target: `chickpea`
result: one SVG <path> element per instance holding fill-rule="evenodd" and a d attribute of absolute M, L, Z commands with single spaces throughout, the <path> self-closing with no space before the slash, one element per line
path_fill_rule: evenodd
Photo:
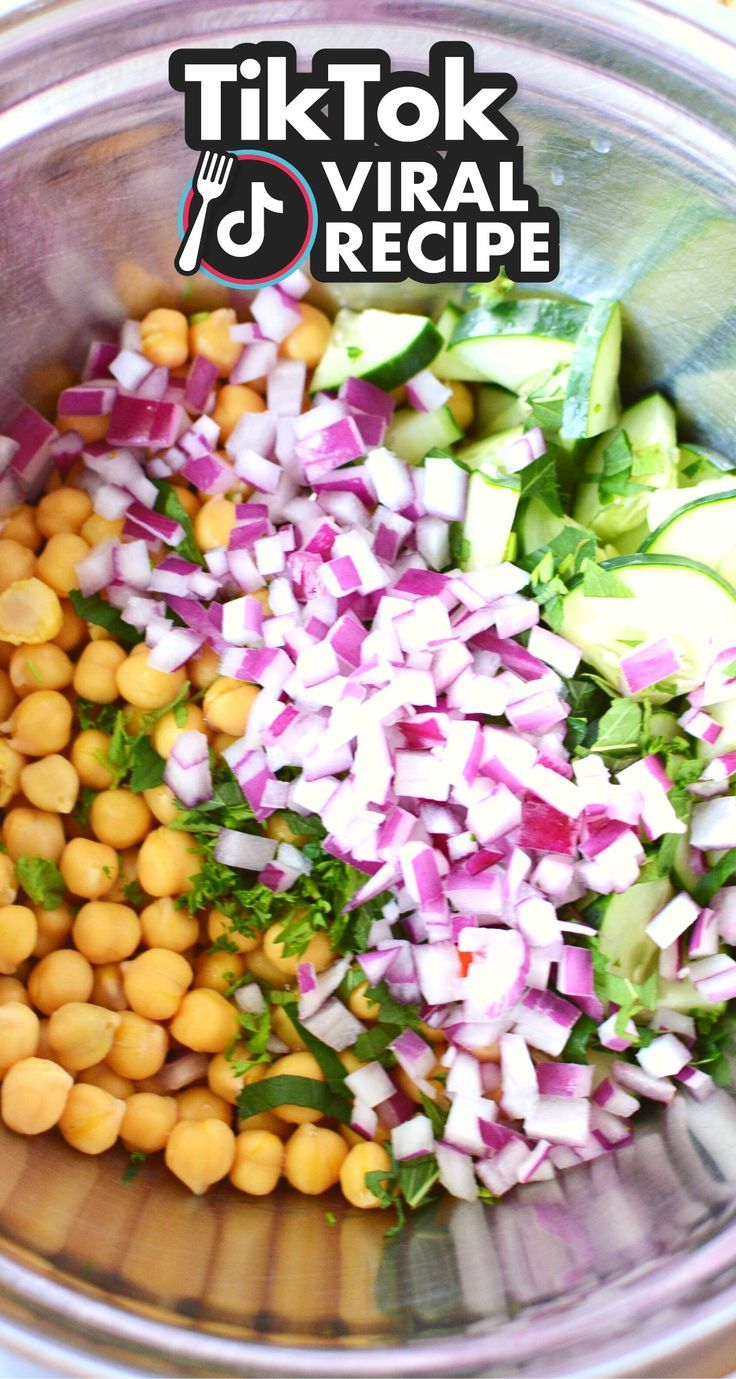
<path fill-rule="evenodd" d="M 202 732 L 206 732 L 204 715 L 198 704 L 187 704 L 183 713 L 171 711 L 161 717 L 155 725 L 151 734 L 151 741 L 154 748 L 161 758 L 168 759 L 175 741 L 184 732 L 195 730 Z"/>
<path fill-rule="evenodd" d="M 367 993 L 369 984 L 366 980 L 352 990 L 348 998 L 347 1004 L 351 1012 L 359 1019 L 366 1021 L 376 1020 L 380 1014 L 380 1004 L 368 997 Z"/>
<path fill-rule="evenodd" d="M 93 641 L 84 648 L 74 671 L 74 688 L 77 694 L 95 703 L 102 704 L 112 703 L 118 696 L 117 672 L 126 660 L 126 652 L 113 640 Z"/>
<path fill-rule="evenodd" d="M 15 581 L 0 594 L 0 639 L 14 645 L 43 643 L 54 639 L 61 630 L 63 620 L 61 605 L 57 594 L 40 579 L 33 577 Z"/>
<path fill-rule="evenodd" d="M 81 731 L 71 746 L 71 761 L 83 786 L 97 790 L 105 790 L 113 784 L 115 778 L 113 770 L 104 764 L 112 737 L 95 727 Z"/>
<path fill-rule="evenodd" d="M 36 511 L 36 519 L 39 532 L 47 539 L 59 533 L 79 533 L 85 522 L 94 509 L 90 496 L 82 489 L 67 487 L 61 487 L 52 493 L 48 493 L 40 499 Z"/>
<path fill-rule="evenodd" d="M 37 513 L 38 509 L 27 504 L 21 504 L 11 515 L 7 520 L 3 528 L 3 534 L 4 538 L 13 540 L 34 552 L 38 550 L 42 543 L 42 536 L 37 525 Z"/>
<path fill-rule="evenodd" d="M 81 1071 L 77 1076 L 77 1082 L 100 1087 L 114 1097 L 118 1099 L 125 1100 L 135 1092 L 135 1085 L 131 1080 L 121 1077 L 115 1073 L 103 1062 Z"/>
<path fill-rule="evenodd" d="M 264 400 L 253 388 L 242 384 L 225 384 L 220 389 L 217 395 L 216 403 L 212 416 L 220 428 L 220 437 L 222 441 L 228 439 L 241 415 L 245 413 L 263 412 L 265 408 Z"/>
<path fill-rule="evenodd" d="M 230 534 L 236 523 L 235 504 L 223 495 L 217 495 L 202 505 L 194 521 L 194 534 L 199 549 L 204 553 L 219 547 L 227 547 Z"/>
<path fill-rule="evenodd" d="M 35 1013 L 26 1005 L 20 1002 L 7 1002 L 0 1006 L 0 1077 L 4 1077 L 9 1068 L 21 1060 L 34 1056 L 37 1051 L 39 1041 L 40 1023 Z"/>
<path fill-rule="evenodd" d="M 291 984 L 291 978 L 274 965 L 264 953 L 263 948 L 259 947 L 246 955 L 246 968 L 259 981 L 267 982 L 278 989 L 287 989 Z"/>
<path fill-rule="evenodd" d="M 284 842 L 300 848 L 307 840 L 306 835 L 293 832 L 284 814 L 280 812 L 274 812 L 265 822 L 264 829 L 266 836 L 280 843 Z"/>
<path fill-rule="evenodd" d="M 142 910 L 140 916 L 143 942 L 150 948 L 163 948 L 176 953 L 184 953 L 197 941 L 199 934 L 199 926 L 196 919 L 183 910 L 177 909 L 173 901 L 169 896 L 154 901 Z"/>
<path fill-rule="evenodd" d="M 195 1051 L 215 1054 L 224 1051 L 237 1037 L 240 1029 L 236 1010 L 221 994 L 204 988 L 200 988 L 189 992 L 184 996 L 178 1010 L 171 1023 L 171 1034 L 182 1045 Z"/>
<path fill-rule="evenodd" d="M 0 908 L 0 973 L 10 975 L 32 954 L 37 938 L 37 924 L 35 915 L 29 907 L 22 905 L 7 905 Z"/>
<path fill-rule="evenodd" d="M 167 1020 L 174 1016 L 179 1007 L 182 997 L 192 983 L 192 968 L 184 957 L 179 954 L 163 948 L 149 948 L 133 960 L 123 964 L 123 984 L 128 1003 L 131 1009 L 151 1019 Z"/>
<path fill-rule="evenodd" d="M 22 982 L 15 977 L 5 976 L 0 976 L 0 1007 L 10 1002 L 17 1002 L 30 1007 L 31 1004 L 29 996 Z"/>
<path fill-rule="evenodd" d="M 232 340 L 229 329 L 238 322 L 234 309 L 225 307 L 210 312 L 206 318 L 192 323 L 189 329 L 189 348 L 192 355 L 203 355 L 217 365 L 221 377 L 228 377 L 242 351 L 242 345 Z"/>
<path fill-rule="evenodd" d="M 74 916 L 68 906 L 62 905 L 54 909 L 46 909 L 39 907 L 34 907 L 38 933 L 32 956 L 40 958 L 63 947 L 66 942 L 71 931 Z"/>
<path fill-rule="evenodd" d="M 222 951 L 200 954 L 195 963 L 194 982 L 195 988 L 206 988 L 214 990 L 224 995 L 228 994 L 244 975 L 245 963 L 243 956 Z"/>
<path fill-rule="evenodd" d="M 112 1046 L 115 1031 L 120 1023 L 120 1016 L 116 1013 L 97 1005 L 77 1002 L 70 1002 L 58 1008 L 50 1017 L 48 1036 L 50 1047 L 64 1067 L 73 1072 L 77 1072 L 101 1062 L 106 1058 Z"/>
<path fill-rule="evenodd" d="M 139 945 L 141 936 L 140 922 L 134 910 L 127 905 L 106 901 L 93 901 L 81 907 L 74 921 L 72 934 L 75 947 L 92 963 L 115 963 L 129 957 Z"/>
<path fill-rule="evenodd" d="M 452 390 L 452 394 L 448 401 L 447 405 L 457 424 L 463 431 L 467 431 L 472 424 L 474 413 L 474 400 L 472 392 L 465 383 L 452 381 L 448 385 Z"/>
<path fill-rule="evenodd" d="M 5 722 L 10 716 L 17 702 L 17 696 L 9 674 L 5 669 L 0 669 L 0 722 Z"/>
<path fill-rule="evenodd" d="M 126 1103 L 114 1097 L 101 1087 L 90 1084 L 79 1083 L 72 1087 L 58 1125 L 63 1137 L 74 1148 L 83 1153 L 94 1155 L 109 1149 L 117 1139 L 125 1112 Z"/>
<path fill-rule="evenodd" d="M 211 741 L 211 745 L 215 756 L 222 757 L 225 751 L 239 739 L 231 734 L 221 732 L 214 735 Z"/>
<path fill-rule="evenodd" d="M 290 1132 L 290 1127 L 285 1123 L 279 1120 L 271 1111 L 258 1113 L 249 1117 L 238 1117 L 237 1128 L 239 1132 L 254 1130 L 266 1130 L 276 1135 L 282 1140 L 287 1138 Z"/>
<path fill-rule="evenodd" d="M 45 1132 L 58 1123 L 63 1113 L 73 1082 L 71 1075 L 54 1062 L 32 1056 L 19 1060 L 9 1070 L 3 1082 L 0 1103 L 3 1121 L 10 1129 L 22 1134 L 33 1135 Z"/>
<path fill-rule="evenodd" d="M 70 741 L 72 724 L 72 706 L 60 691 L 40 690 L 28 694 L 18 705 L 12 718 L 13 734 L 12 745 L 19 751 L 31 756 L 44 756 L 63 751 Z"/>
<path fill-rule="evenodd" d="M 143 792 L 143 797 L 153 817 L 161 824 L 168 825 L 177 817 L 178 811 L 173 793 L 168 785 L 162 784 Z"/>
<path fill-rule="evenodd" d="M 209 911 L 207 919 L 207 935 L 211 943 L 215 943 L 222 937 L 226 937 L 229 942 L 233 944 L 239 953 L 249 953 L 258 947 L 259 941 L 258 937 L 240 933 L 233 925 L 233 920 L 216 907 Z"/>
<path fill-rule="evenodd" d="M 18 889 L 13 862 L 9 855 L 5 853 L 0 853 L 0 906 L 12 904 L 17 897 Z"/>
<path fill-rule="evenodd" d="M 28 992 L 33 1006 L 44 1014 L 49 1016 L 60 1007 L 69 1002 L 87 1002 L 92 993 L 93 979 L 92 967 L 83 955 L 71 949 L 60 949 L 50 953 L 39 961 L 30 974 L 28 981 Z"/>
<path fill-rule="evenodd" d="M 92 546 L 97 545 L 106 540 L 116 540 L 121 536 L 125 523 L 125 519 L 106 519 L 94 513 L 84 522 L 81 532 L 82 537 Z"/>
<path fill-rule="evenodd" d="M 332 330 L 332 323 L 324 313 L 308 303 L 300 302 L 298 307 L 303 319 L 285 338 L 281 343 L 279 352 L 283 357 L 294 360 L 303 360 L 309 368 L 315 368 L 325 352 Z"/>
<path fill-rule="evenodd" d="M 152 815 L 142 795 L 123 789 L 112 789 L 98 793 L 90 808 L 89 821 L 92 832 L 100 842 L 122 849 L 131 847 L 141 842 L 150 828 Z"/>
<path fill-rule="evenodd" d="M 64 829 L 59 815 L 31 808 L 19 807 L 11 810 L 6 814 L 2 829 L 3 839 L 11 858 L 16 862 L 20 856 L 27 855 L 34 856 L 58 862 L 64 850 Z"/>
<path fill-rule="evenodd" d="M 348 1049 L 338 1054 L 341 1063 L 347 1073 L 351 1073 L 357 1071 L 365 1065 L 360 1061 L 352 1050 Z"/>
<path fill-rule="evenodd" d="M 117 670 L 117 692 L 129 703 L 145 711 L 149 711 L 162 708 L 176 697 L 185 683 L 185 670 L 181 669 L 168 673 L 157 670 L 149 666 L 150 649 L 141 643 L 122 661 Z"/>
<path fill-rule="evenodd" d="M 235 1105 L 244 1087 L 263 1080 L 267 1070 L 266 1065 L 262 1063 L 252 1063 L 243 1074 L 236 1072 L 237 1066 L 248 1062 L 251 1055 L 247 1045 L 240 1041 L 234 1047 L 231 1054 L 219 1053 L 210 1059 L 207 1076 L 208 1086 L 213 1093 L 231 1105 Z"/>
<path fill-rule="evenodd" d="M 92 991 L 92 998 L 95 1003 L 107 1009 L 118 1012 L 127 1009 L 128 1004 L 124 988 L 122 966 L 117 962 L 94 965 L 94 981 Z"/>
<path fill-rule="evenodd" d="M 57 415 L 54 420 L 54 426 L 63 434 L 72 430 L 78 432 L 87 444 L 105 440 L 109 424 L 109 415 L 99 415 L 61 416 Z"/>
<path fill-rule="evenodd" d="M 62 852 L 59 865 L 65 883 L 72 894 L 91 900 L 99 899 L 111 890 L 119 874 L 119 863 L 117 854 L 111 846 L 83 838 L 76 838 L 67 843 Z"/>
<path fill-rule="evenodd" d="M 141 322 L 141 352 L 157 367 L 175 368 L 182 365 L 187 361 L 189 353 L 189 328 L 187 318 L 180 311 L 159 307 L 149 312 Z"/>
<path fill-rule="evenodd" d="M 284 1007 L 274 1006 L 272 1012 L 272 1029 L 275 1035 L 285 1043 L 289 1049 L 295 1052 L 304 1051 L 307 1047 L 295 1027 Z"/>
<path fill-rule="evenodd" d="M 38 759 L 22 769 L 20 780 L 22 790 L 31 805 L 49 812 L 63 814 L 70 814 L 74 808 L 78 797 L 80 781 L 74 766 L 64 757 L 57 753 Z"/>
<path fill-rule="evenodd" d="M 192 878 L 200 870 L 201 862 L 195 851 L 195 842 L 192 835 L 182 830 L 161 827 L 150 832 L 142 843 L 138 857 L 138 879 L 141 886 L 148 895 L 162 897 L 189 893 L 192 888 Z"/>
<path fill-rule="evenodd" d="M 230 1125 L 231 1119 L 231 1109 L 228 1103 L 221 1097 L 212 1092 L 209 1087 L 189 1087 L 179 1093 L 177 1099 L 178 1117 L 180 1121 L 204 1121 L 212 1119 L 220 1120 L 225 1124 Z"/>
<path fill-rule="evenodd" d="M 4 741 L 0 740 L 0 806 L 4 807 L 20 791 L 20 778 L 22 770 L 26 762 L 26 758 Z"/>
<path fill-rule="evenodd" d="M 196 691 L 204 689 L 217 678 L 219 662 L 219 657 L 212 647 L 206 646 L 188 662 L 187 676 L 191 684 Z"/>
<path fill-rule="evenodd" d="M 234 1161 L 230 1173 L 230 1182 L 239 1190 L 255 1196 L 266 1196 L 274 1190 L 284 1168 L 284 1146 L 278 1136 L 266 1130 L 251 1129 L 242 1132 L 236 1137 Z"/>
<path fill-rule="evenodd" d="M 137 1092 L 127 1098 L 125 1112 L 120 1129 L 120 1136 L 128 1150 L 153 1153 L 164 1149 L 178 1117 L 176 1098 L 145 1092 Z"/>
<path fill-rule="evenodd" d="M 203 702 L 204 715 L 209 727 L 239 737 L 245 732 L 252 707 L 260 691 L 257 686 L 220 676 L 206 691 Z"/>
<path fill-rule="evenodd" d="M 352 1147 L 345 1158 L 340 1169 L 340 1183 L 344 1195 L 351 1204 L 362 1209 L 371 1209 L 380 1207 L 380 1201 L 365 1184 L 366 1173 L 382 1170 L 390 1171 L 390 1160 L 387 1151 L 380 1145 L 373 1142 L 365 1142 Z"/>
<path fill-rule="evenodd" d="M 324 971 L 334 961 L 334 953 L 330 945 L 326 931 L 317 931 L 301 954 L 284 955 L 281 937 L 283 927 L 282 923 L 276 923 L 267 930 L 263 939 L 263 950 L 266 957 L 283 973 L 295 977 L 298 965 L 303 962 L 312 962 L 318 972 Z"/>
<path fill-rule="evenodd" d="M 199 1121 L 179 1121 L 171 1130 L 165 1150 L 165 1159 L 168 1169 L 196 1195 L 202 1195 L 211 1185 L 228 1175 L 235 1157 L 235 1137 L 230 1126 L 217 1119 Z"/>
<path fill-rule="evenodd" d="M 26 546 L 12 539 L 0 538 L 0 592 L 4 592 L 13 582 L 29 580 L 34 574 L 36 569 L 36 559 L 34 553 Z"/>
<path fill-rule="evenodd" d="M 348 1153 L 348 1147 L 339 1134 L 327 1128 L 306 1123 L 300 1125 L 287 1140 L 284 1164 L 284 1173 L 290 1185 L 305 1195 L 318 1195 L 330 1189 L 339 1181 L 342 1165 Z"/>
<path fill-rule="evenodd" d="M 59 595 L 67 596 L 78 584 L 76 565 L 89 553 L 90 547 L 83 537 L 73 532 L 61 532 L 50 537 L 41 553 L 37 558 L 36 567 L 39 577 Z"/>
<path fill-rule="evenodd" d="M 70 658 L 53 642 L 30 647 L 20 645 L 12 655 L 10 663 L 10 679 L 17 693 L 21 695 L 40 689 L 57 690 L 64 689 L 72 683 L 73 667 Z"/>
<path fill-rule="evenodd" d="M 62 599 L 60 603 L 62 618 L 60 630 L 53 640 L 53 644 L 58 646 L 64 653 L 69 653 L 78 649 L 87 636 L 87 623 L 78 615 L 69 601 Z"/>
<path fill-rule="evenodd" d="M 324 1082 L 324 1075 L 314 1056 L 308 1052 L 296 1052 L 283 1057 L 273 1062 L 266 1075 L 267 1079 L 281 1075 L 295 1076 L 320 1082 Z M 279 1119 L 289 1123 L 298 1124 L 309 1122 L 316 1122 L 322 1118 L 322 1112 L 306 1107 L 288 1104 L 274 1108 L 274 1112 Z"/>
<path fill-rule="evenodd" d="M 125 1011 L 120 1013 L 120 1023 L 115 1032 L 113 1044 L 106 1060 L 113 1071 L 136 1082 L 155 1076 L 163 1065 L 169 1045 L 168 1032 L 161 1026 L 132 1011 Z"/>

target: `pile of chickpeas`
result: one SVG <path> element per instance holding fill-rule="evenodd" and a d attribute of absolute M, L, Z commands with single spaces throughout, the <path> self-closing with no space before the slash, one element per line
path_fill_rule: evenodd
<path fill-rule="evenodd" d="M 256 1196 L 271 1193 L 282 1176 L 301 1193 L 319 1194 L 339 1183 L 348 1201 L 363 1209 L 380 1205 L 365 1183 L 365 1173 L 390 1167 L 385 1147 L 329 1122 L 316 1110 L 289 1105 L 238 1120 L 235 1104 L 244 1086 L 282 1073 L 323 1081 L 321 1070 L 281 1006 L 273 1006 L 272 1029 L 290 1053 L 237 1070 L 249 1057 L 232 990 L 246 975 L 284 991 L 295 985 L 297 962 L 310 960 L 320 972 L 335 959 L 326 935 L 318 932 L 300 958 L 284 955 L 278 923 L 257 938 L 239 933 L 217 907 L 193 916 L 176 901 L 190 892 L 199 863 L 194 836 L 172 826 L 178 810 L 166 784 L 136 795 L 119 783 L 106 759 L 111 736 L 97 727 L 77 728 L 76 699 L 122 708 L 131 731 L 140 731 L 142 716 L 171 704 L 187 682 L 200 701 L 160 715 L 151 730 L 151 744 L 164 760 L 181 731 L 199 729 L 219 754 L 244 732 L 258 688 L 218 674 L 218 658 L 208 647 L 172 674 L 151 667 L 144 643 L 127 650 L 101 628 L 81 620 L 69 600 L 79 561 L 100 541 L 119 536 L 124 523 L 95 515 L 88 493 L 74 486 L 74 469 L 64 482 L 54 472 L 38 505 L 17 507 L 0 529 L 0 805 L 3 811 L 0 869 L 0 1111 L 8 1128 L 32 1136 L 55 1128 L 82 1154 L 101 1154 L 120 1140 L 127 1150 L 149 1155 L 163 1150 L 168 1168 L 197 1195 L 227 1176 L 237 1189 Z M 141 321 L 142 349 L 151 362 L 184 374 L 192 354 L 206 355 L 226 379 L 241 348 L 229 338 L 236 313 L 222 307 L 190 323 L 180 311 L 159 307 Z M 232 496 L 212 497 L 176 486 L 202 553 L 226 544 L 235 520 L 235 501 L 251 491 L 233 475 Z M 44 910 L 20 891 L 15 865 L 24 856 L 49 859 L 58 865 L 67 893 L 59 907 Z M 302 322 L 280 345 L 281 355 L 316 366 L 331 331 L 327 315 L 302 303 Z M 220 384 L 213 414 L 224 442 L 243 413 L 264 410 L 265 379 L 250 385 Z M 55 418 L 59 430 L 77 430 L 86 442 L 105 439 L 107 417 Z M 379 1014 L 362 983 L 348 999 L 354 1013 L 368 1022 Z M 280 814 L 266 824 L 269 837 L 298 842 Z M 84 828 L 74 816 L 81 788 L 95 792 Z M 146 899 L 139 908 L 127 902 L 125 887 L 135 881 Z M 459 414 L 472 405 L 461 384 L 453 397 Z M 340 1055 L 348 1072 L 361 1066 L 353 1053 Z M 418 1102 L 419 1091 L 401 1074 L 403 1089 Z M 225 936 L 236 951 L 211 948 Z"/>

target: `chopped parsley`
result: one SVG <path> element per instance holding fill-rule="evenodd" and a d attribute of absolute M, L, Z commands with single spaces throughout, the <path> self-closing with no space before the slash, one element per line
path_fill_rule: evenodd
<path fill-rule="evenodd" d="M 115 787 L 124 784 L 132 793 L 141 793 L 163 783 L 165 762 L 156 751 L 150 739 L 150 732 L 157 722 L 168 713 L 173 712 L 178 726 L 182 726 L 186 719 L 189 685 L 187 681 L 172 701 L 158 709 L 142 715 L 140 731 L 130 731 L 125 710 L 117 710 L 108 751 L 101 756 L 102 763 L 113 773 Z"/>
<path fill-rule="evenodd" d="M 203 567 L 205 563 L 195 538 L 192 522 L 174 489 L 166 480 L 160 480 L 155 482 L 159 493 L 155 505 L 155 510 L 180 524 L 184 532 L 184 538 L 174 549 L 181 558 Z"/>
<path fill-rule="evenodd" d="M 431 1200 L 430 1194 L 439 1180 L 439 1170 L 435 1157 L 431 1155 L 403 1162 L 397 1161 L 389 1147 L 391 1165 L 388 1170 L 375 1170 L 365 1174 L 365 1185 L 375 1195 L 383 1209 L 394 1208 L 397 1214 L 396 1223 L 386 1233 L 387 1238 L 397 1235 L 406 1225 L 406 1206 L 413 1211 Z"/>
<path fill-rule="evenodd" d="M 25 854 L 15 862 L 15 872 L 18 882 L 29 898 L 36 904 L 45 909 L 56 909 L 61 905 L 65 892 L 65 884 L 58 867 L 55 861 Z"/>
<path fill-rule="evenodd" d="M 135 1180 L 140 1172 L 148 1157 L 145 1152 L 136 1150 L 131 1153 L 129 1161 L 121 1175 L 121 1181 L 126 1182 L 130 1182 Z"/>
<path fill-rule="evenodd" d="M 78 589 L 72 589 L 69 596 L 74 609 L 80 617 L 87 621 L 103 627 L 112 635 L 114 639 L 124 645 L 131 646 L 144 640 L 143 635 L 131 624 L 124 621 L 119 611 L 113 607 L 99 594 L 84 597 Z"/>
<path fill-rule="evenodd" d="M 633 598 L 632 594 L 624 582 L 614 572 L 604 569 L 589 558 L 583 565 L 583 591 L 586 596 L 596 598 Z"/>
<path fill-rule="evenodd" d="M 79 696 L 76 702 L 76 710 L 80 728 L 84 730 L 97 729 L 106 733 L 112 733 L 115 727 L 118 711 L 116 704 L 100 705 Z"/>

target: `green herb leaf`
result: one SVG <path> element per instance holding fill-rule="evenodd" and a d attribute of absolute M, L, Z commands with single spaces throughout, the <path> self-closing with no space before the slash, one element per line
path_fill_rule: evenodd
<path fill-rule="evenodd" d="M 694 890 L 694 898 L 701 907 L 707 907 L 715 894 L 731 877 L 736 871 L 736 847 L 728 850 L 710 870 L 707 874 L 700 878 Z"/>
<path fill-rule="evenodd" d="M 204 567 L 204 559 L 195 539 L 193 526 L 190 518 L 171 484 L 164 480 L 160 480 L 155 482 L 158 490 L 158 497 L 155 504 L 155 510 L 179 523 L 183 527 L 184 535 L 182 540 L 174 549 L 182 558 Z"/>
<path fill-rule="evenodd" d="M 129 1161 L 121 1175 L 121 1181 L 126 1182 L 130 1182 L 135 1180 L 140 1172 L 148 1157 L 146 1153 L 142 1151 L 133 1151 L 130 1155 Z"/>
<path fill-rule="evenodd" d="M 65 883 L 55 861 L 25 854 L 15 862 L 15 873 L 19 884 L 33 902 L 45 909 L 56 909 L 61 905 L 65 892 Z"/>
<path fill-rule="evenodd" d="M 604 569 L 592 560 L 586 560 L 583 569 L 583 591 L 586 596 L 596 598 L 633 598 L 632 594 L 624 582 L 614 572 Z"/>
<path fill-rule="evenodd" d="M 634 455 L 629 439 L 625 431 L 619 430 L 603 449 L 602 462 L 602 473 L 598 483 L 601 501 L 606 505 L 616 497 L 626 497 L 630 494 L 632 468 Z"/>
<path fill-rule="evenodd" d="M 79 794 L 76 806 L 71 816 L 82 828 L 86 828 L 88 824 L 90 809 L 97 793 L 96 791 L 88 787 L 83 787 Z"/>
<path fill-rule="evenodd" d="M 555 459 L 546 451 L 541 457 L 525 467 L 520 473 L 521 483 L 520 501 L 535 498 L 542 502 L 555 516 L 563 516 L 563 509 L 561 504 Z"/>
<path fill-rule="evenodd" d="M 135 909 L 138 910 L 145 906 L 148 902 L 148 898 L 136 879 L 124 885 L 123 890 L 126 902 Z"/>
<path fill-rule="evenodd" d="M 635 751 L 639 748 L 642 729 L 642 708 L 639 702 L 629 699 L 614 699 L 609 708 L 599 720 L 595 738 L 589 749 L 601 755 Z"/>
<path fill-rule="evenodd" d="M 318 1063 L 325 1077 L 326 1084 L 332 1092 L 340 1096 L 348 1095 L 345 1083 L 346 1071 L 341 1062 L 337 1053 L 303 1026 L 297 1015 L 297 1006 L 285 1008 L 295 1028 L 310 1052 Z"/>
<path fill-rule="evenodd" d="M 238 1114 L 244 1118 L 285 1105 L 291 1104 L 316 1110 L 345 1124 L 350 1125 L 351 1102 L 345 1097 L 336 1095 L 325 1083 L 302 1077 L 283 1074 L 278 1074 L 244 1088 L 238 1098 Z"/>
<path fill-rule="evenodd" d="M 78 589 L 72 589 L 69 596 L 73 607 L 79 616 L 85 620 L 105 628 L 115 640 L 125 645 L 132 646 L 144 640 L 142 634 L 130 624 L 123 620 L 119 611 L 112 607 L 99 593 L 84 598 Z"/>
<path fill-rule="evenodd" d="M 598 1023 L 591 1017 L 583 1014 L 578 1017 L 560 1057 L 562 1062 L 588 1063 L 589 1044 L 597 1037 Z"/>
<path fill-rule="evenodd" d="M 149 737 L 138 738 L 132 749 L 129 762 L 129 776 L 127 784 L 129 790 L 134 793 L 141 793 L 146 790 L 152 789 L 162 784 L 164 778 L 165 762 L 154 749 Z"/>
<path fill-rule="evenodd" d="M 118 711 L 117 704 L 98 705 L 79 696 L 76 701 L 76 713 L 81 730 L 96 729 L 106 733 L 112 733 L 115 726 Z"/>

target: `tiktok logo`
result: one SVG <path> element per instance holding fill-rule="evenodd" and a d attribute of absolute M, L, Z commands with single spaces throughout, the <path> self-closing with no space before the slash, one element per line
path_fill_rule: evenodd
<path fill-rule="evenodd" d="M 235 154 L 203 150 L 193 180 L 183 199 L 180 214 L 182 239 L 175 263 L 179 272 L 188 276 L 201 270 L 238 288 L 255 288 L 276 282 L 296 269 L 307 258 L 317 231 L 317 214 L 312 190 L 297 169 L 283 158 L 255 150 L 242 150 Z"/>

